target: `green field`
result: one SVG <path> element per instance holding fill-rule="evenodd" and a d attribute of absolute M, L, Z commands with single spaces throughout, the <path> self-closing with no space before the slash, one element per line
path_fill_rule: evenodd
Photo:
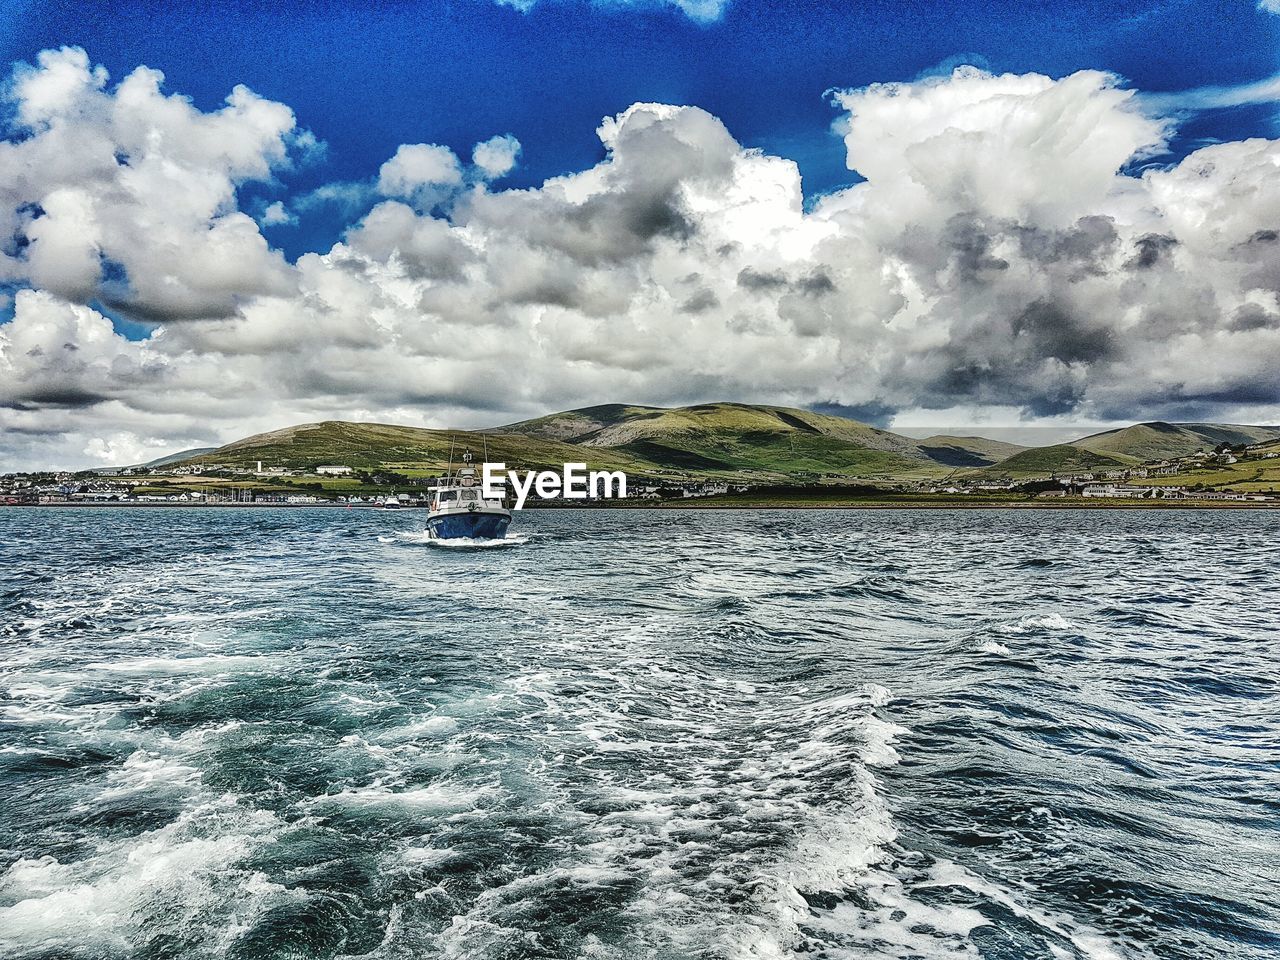
<path fill-rule="evenodd" d="M 1148 485 L 1200 486 L 1206 488 L 1228 488 L 1233 490 L 1264 493 L 1273 492 L 1280 494 L 1280 458 L 1271 459 L 1243 460 L 1235 464 L 1217 465 L 1190 470 L 1171 476 L 1152 477 L 1138 482 Z"/>

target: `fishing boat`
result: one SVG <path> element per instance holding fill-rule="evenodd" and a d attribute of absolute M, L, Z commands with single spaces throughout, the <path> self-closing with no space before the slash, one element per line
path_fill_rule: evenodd
<path fill-rule="evenodd" d="M 433 488 L 427 524 L 428 536 L 437 539 L 499 539 L 504 537 L 512 517 L 511 511 L 504 507 L 501 499 L 485 499 L 470 452 L 463 453 L 461 467 L 455 472 L 447 472 Z"/>

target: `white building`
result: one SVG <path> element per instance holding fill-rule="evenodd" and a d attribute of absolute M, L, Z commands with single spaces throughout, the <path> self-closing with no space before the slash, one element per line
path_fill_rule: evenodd
<path fill-rule="evenodd" d="M 343 465 L 320 465 L 315 468 L 316 475 L 329 475 L 338 476 L 351 474 L 353 471 L 351 467 Z"/>
<path fill-rule="evenodd" d="M 1155 488 L 1117 483 L 1096 483 L 1085 485 L 1082 490 L 1082 495 L 1086 497 L 1109 498 L 1123 498 L 1130 499 L 1151 497 L 1156 493 Z"/>

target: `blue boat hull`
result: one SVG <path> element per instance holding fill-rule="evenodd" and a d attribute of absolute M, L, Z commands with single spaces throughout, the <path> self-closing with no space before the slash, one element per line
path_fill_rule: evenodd
<path fill-rule="evenodd" d="M 432 517 L 427 520 L 427 530 L 433 536 L 440 539 L 500 539 L 504 537 L 510 522 L 509 515 L 478 512 L 472 513 L 461 513 Z"/>

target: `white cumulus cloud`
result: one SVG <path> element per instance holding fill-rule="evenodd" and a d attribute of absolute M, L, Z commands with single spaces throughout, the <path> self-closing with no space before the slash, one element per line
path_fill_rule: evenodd
<path fill-rule="evenodd" d="M 522 148 L 520 143 L 515 137 L 508 134 L 496 136 L 476 144 L 473 149 L 472 158 L 473 163 L 485 179 L 497 179 L 507 174 L 515 167 Z"/>
<path fill-rule="evenodd" d="M 383 196 L 405 198 L 432 196 L 438 189 L 459 186 L 462 181 L 462 171 L 457 157 L 448 147 L 432 144 L 400 145 L 393 157 L 381 166 L 376 187 Z"/>
<path fill-rule="evenodd" d="M 316 141 L 299 135 L 292 110 L 237 86 L 220 110 L 203 114 L 184 97 L 162 92 L 163 74 L 140 66 L 111 89 L 105 69 L 91 66 L 83 49 L 65 48 L 42 53 L 34 67 L 19 67 L 7 92 L 17 116 L 10 138 L 0 145 L 0 231 L 24 242 L 0 254 L 0 274 L 77 300 L 93 296 L 143 315 L 169 319 L 227 314 L 247 296 L 288 292 L 293 281 L 291 266 L 268 246 L 252 219 L 237 209 L 236 188 L 244 182 L 267 179 L 290 164 L 293 147 L 308 153 Z"/>

